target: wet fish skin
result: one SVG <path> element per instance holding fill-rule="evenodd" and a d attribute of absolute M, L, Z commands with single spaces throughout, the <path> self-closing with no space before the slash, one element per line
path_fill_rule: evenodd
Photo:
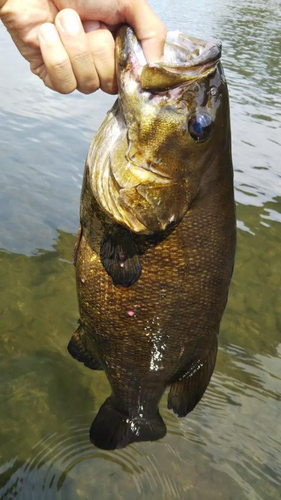
<path fill-rule="evenodd" d="M 154 135 L 154 142 L 147 144 L 148 133 L 143 133 L 142 91 L 127 96 L 122 71 L 128 70 L 132 33 L 128 28 L 122 28 L 117 42 L 124 57 L 119 70 L 120 101 L 108 115 L 91 146 L 86 165 L 81 198 L 81 227 L 76 250 L 76 270 L 80 317 L 80 325 L 69 346 L 70 351 L 76 358 L 95 369 L 104 368 L 113 393 L 101 407 L 91 427 L 90 438 L 96 446 L 106 449 L 122 448 L 132 442 L 159 439 L 165 435 L 166 428 L 158 410 L 158 404 L 165 390 L 169 386 L 168 406 L 179 416 L 184 416 L 194 408 L 206 390 L 215 365 L 219 327 L 226 302 L 233 268 L 235 248 L 235 208 L 234 204 L 229 109 L 227 88 L 220 63 L 216 61 L 212 71 L 195 78 L 185 86 L 181 81 L 177 100 L 173 97 L 164 104 L 158 121 L 159 145 L 154 118 L 149 126 Z M 152 157 L 153 173 L 141 184 L 143 196 L 155 181 L 155 176 L 166 174 L 172 181 L 161 186 L 157 200 L 149 205 L 138 201 L 123 225 L 113 215 L 127 211 L 123 198 L 116 195 L 114 203 L 101 192 L 96 195 L 93 171 L 101 150 L 112 149 L 111 143 L 116 130 L 111 123 L 121 121 L 120 132 L 127 126 L 131 147 L 137 147 Z M 210 136 L 205 142 L 197 143 L 184 131 L 179 143 L 176 132 L 170 140 L 172 128 L 187 122 L 195 111 L 207 111 L 212 116 L 213 124 Z M 119 268 L 124 274 L 124 286 L 114 285 L 116 259 L 125 266 Z M 113 267 L 105 268 L 103 241 L 108 238 L 106 262 L 112 258 Z M 139 195 L 131 176 L 129 188 L 131 201 Z M 118 144 L 118 133 L 116 141 L 120 154 L 113 157 L 122 162 L 123 145 Z M 124 250 L 117 233 L 126 231 Z M 116 194 L 120 185 L 116 184 L 110 189 Z M 100 165 L 107 165 L 105 158 L 101 156 Z M 165 130 L 165 118 L 168 122 L 170 133 Z M 128 284 L 127 277 L 136 279 Z M 174 114 L 177 105 L 179 119 Z M 153 96 L 159 95 L 154 87 Z M 108 186 L 102 185 L 107 193 Z"/>

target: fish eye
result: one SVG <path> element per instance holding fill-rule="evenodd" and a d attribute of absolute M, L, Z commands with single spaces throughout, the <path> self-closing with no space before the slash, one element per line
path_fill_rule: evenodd
<path fill-rule="evenodd" d="M 206 113 L 202 112 L 203 113 L 196 113 L 192 115 L 188 122 L 188 130 L 192 138 L 198 142 L 202 142 L 208 138 L 211 132 L 212 128 L 212 120 L 210 116 Z"/>
<path fill-rule="evenodd" d="M 210 92 L 210 94 L 214 97 L 216 97 L 218 95 L 218 91 L 216 87 L 212 86 L 214 87 L 211 87 Z"/>

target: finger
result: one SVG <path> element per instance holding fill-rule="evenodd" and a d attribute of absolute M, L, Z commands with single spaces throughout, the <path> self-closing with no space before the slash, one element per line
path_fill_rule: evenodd
<path fill-rule="evenodd" d="M 84 93 L 88 94 L 97 90 L 100 85 L 98 76 L 91 51 L 88 42 L 82 23 L 78 14 L 73 9 L 63 9 L 56 17 L 55 23 L 60 37 L 69 57 L 76 80 L 78 90 Z"/>
<path fill-rule="evenodd" d="M 104 28 L 89 32 L 86 34 L 94 62 L 99 78 L 100 84 L 100 88 L 104 91 L 110 94 L 117 94 L 117 88 L 116 67 L 115 58 L 115 42 L 112 33 L 108 29 Z"/>
<path fill-rule="evenodd" d="M 101 23 L 98 21 L 91 20 L 89 21 L 83 21 L 82 23 L 84 30 L 86 33 L 92 31 L 99 29 L 101 27 Z"/>
<path fill-rule="evenodd" d="M 39 34 L 39 40 L 42 57 L 47 70 L 47 74 L 44 80 L 45 85 L 61 93 L 66 94 L 71 92 L 76 89 L 77 84 L 68 55 L 61 41 L 57 31 L 55 25 L 50 23 L 45 23 L 40 27 Z"/>
<path fill-rule="evenodd" d="M 141 42 L 145 56 L 148 62 L 158 61 L 162 57 L 164 50 L 164 45 L 166 38 L 167 31 L 165 26 L 145 0 L 123 0 L 125 12 L 126 22 L 131 25 L 137 37 Z"/>

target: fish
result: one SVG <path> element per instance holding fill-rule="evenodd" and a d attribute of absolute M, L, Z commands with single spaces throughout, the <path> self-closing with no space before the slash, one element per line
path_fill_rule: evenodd
<path fill-rule="evenodd" d="M 206 390 L 215 367 L 220 323 L 226 306 L 235 257 L 236 227 L 228 88 L 221 63 L 221 43 L 217 40 L 206 41 L 177 32 L 168 32 L 163 60 L 148 64 L 137 37 L 129 26 L 123 25 L 117 33 L 116 46 L 118 97 L 92 141 L 87 158 L 81 194 L 80 223 L 74 254 L 80 317 L 78 327 L 68 345 L 69 354 L 92 370 L 104 370 L 111 388 L 111 394 L 101 406 L 90 428 L 90 440 L 97 448 L 112 450 L 124 447 L 134 442 L 159 440 L 166 435 L 166 425 L 159 411 L 159 402 L 168 388 L 167 406 L 179 417 L 184 417 L 195 408 Z"/>

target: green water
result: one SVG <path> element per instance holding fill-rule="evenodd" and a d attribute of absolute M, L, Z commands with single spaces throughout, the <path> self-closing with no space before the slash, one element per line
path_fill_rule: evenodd
<path fill-rule="evenodd" d="M 103 94 L 59 96 L 46 89 L 29 73 L 27 65 L 16 52 L 4 29 L 0 26 L 0 249 L 0 374 L 0 500 L 93 500 L 185 499 L 190 500 L 276 500 L 280 498 L 281 463 L 280 459 L 281 431 L 280 409 L 281 347 L 280 341 L 281 323 L 280 285 L 281 233 L 280 128 L 280 101 L 278 97 L 278 1 L 202 1 L 197 7 L 180 0 L 176 9 L 168 2 L 150 2 L 171 29 L 177 29 L 200 36 L 216 36 L 224 42 L 224 64 L 230 88 L 238 227 L 238 244 L 235 269 L 227 308 L 221 325 L 219 353 L 215 372 L 204 398 L 191 414 L 179 421 L 166 407 L 165 397 L 160 408 L 168 428 L 167 436 L 159 442 L 134 444 L 123 450 L 108 452 L 93 448 L 88 438 L 89 427 L 100 405 L 110 391 L 103 372 L 93 372 L 73 360 L 66 351 L 66 346 L 76 327 L 78 315 L 72 255 L 78 221 L 79 199 L 84 159 L 91 139 L 112 102 L 112 98 Z"/>

